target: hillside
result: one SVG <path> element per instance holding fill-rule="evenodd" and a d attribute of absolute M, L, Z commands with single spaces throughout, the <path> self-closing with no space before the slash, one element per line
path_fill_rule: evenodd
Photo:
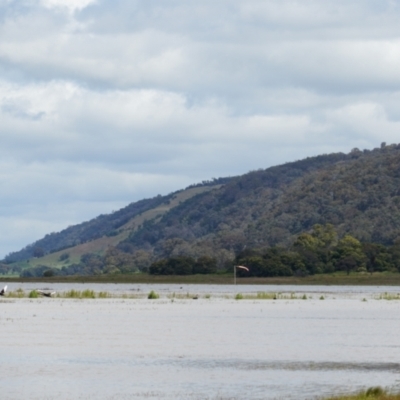
<path fill-rule="evenodd" d="M 81 256 L 88 253 L 103 255 L 112 248 L 115 253 L 112 265 L 117 268 L 116 254 L 125 254 L 125 263 L 136 263 L 139 269 L 158 259 L 174 256 L 190 256 L 196 258 L 209 255 L 218 259 L 218 265 L 222 265 L 245 247 L 263 249 L 278 245 L 286 247 L 291 245 L 299 233 L 309 231 L 316 224 L 332 224 L 340 237 L 348 233 L 363 242 L 372 242 L 390 245 L 400 239 L 400 145 L 382 145 L 379 149 L 361 151 L 354 148 L 350 154 L 339 153 L 313 157 L 262 170 L 253 171 L 238 177 L 217 180 L 207 184 L 203 184 L 172 194 L 134 203 L 116 212 L 47 236 L 22 250 L 7 256 L 6 261 L 12 262 L 30 259 L 30 265 L 68 265 L 78 262 Z M 32 259 L 33 251 L 39 247 L 47 255 Z M 69 258 L 59 259 L 64 252 Z"/>
<path fill-rule="evenodd" d="M 146 225 L 119 245 L 121 249 L 132 252 L 139 248 L 150 247 L 158 256 L 185 253 L 185 247 L 191 248 L 187 253 L 202 253 L 202 248 L 212 248 L 214 252 L 221 249 L 238 251 L 246 245 L 250 247 L 268 247 L 276 245 L 286 246 L 293 242 L 295 235 L 311 229 L 314 224 L 332 224 L 341 236 L 348 232 L 363 242 L 371 241 L 389 245 L 399 238 L 400 229 L 400 146 L 393 145 L 371 151 L 353 150 L 349 155 L 334 154 L 311 158 L 277 167 L 252 172 L 232 180 L 219 190 L 204 194 L 200 197 L 187 201 L 167 214 L 156 224 Z"/>
<path fill-rule="evenodd" d="M 152 220 L 157 221 L 164 214 L 181 203 L 196 195 L 221 187 L 217 179 L 212 183 L 198 185 L 164 196 L 160 195 L 154 198 L 138 201 L 108 215 L 101 215 L 95 219 L 72 226 L 58 233 L 52 233 L 17 252 L 10 253 L 3 261 L 11 263 L 32 259 L 32 265 L 36 265 L 35 259 L 45 263 L 48 261 L 54 264 L 60 255 L 66 250 L 73 256 L 69 260 L 76 263 L 84 253 L 103 253 L 107 247 L 116 245 L 138 229 L 147 221 Z M 36 251 L 45 255 L 38 257 L 34 257 Z"/>

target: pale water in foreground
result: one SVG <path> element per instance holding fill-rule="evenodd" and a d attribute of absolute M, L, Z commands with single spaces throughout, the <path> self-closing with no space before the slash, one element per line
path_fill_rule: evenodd
<path fill-rule="evenodd" d="M 2 365 L 0 375 L 1 397 L 9 399 L 271 399 L 310 399 L 379 385 L 394 390 L 400 390 L 400 301 L 377 300 L 387 290 L 396 295 L 400 288 L 286 287 L 225 286 L 165 285 L 93 285 L 73 286 L 80 290 L 108 291 L 116 296 L 126 293 L 147 293 L 153 289 L 162 295 L 158 300 L 110 298 L 106 299 L 0 299 L 0 341 Z M 295 299 L 261 300 L 233 300 L 235 293 L 254 294 L 259 291 L 291 293 Z M 12 284 L 25 290 L 46 288 L 44 284 Z M 50 289 L 71 290 L 71 285 L 52 285 Z M 196 293 L 197 301 L 191 298 Z"/>

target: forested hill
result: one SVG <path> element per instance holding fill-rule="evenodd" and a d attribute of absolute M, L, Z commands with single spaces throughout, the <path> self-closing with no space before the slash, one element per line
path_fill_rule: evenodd
<path fill-rule="evenodd" d="M 353 149 L 349 155 L 333 154 L 310 158 L 276 167 L 252 172 L 232 180 L 219 190 L 206 193 L 199 197 L 191 199 L 172 210 L 156 224 L 149 223 L 118 246 L 121 250 L 132 253 L 143 248 L 151 249 L 156 256 L 187 255 L 195 256 L 239 251 L 246 246 L 252 248 L 265 248 L 276 245 L 288 247 L 299 233 L 310 230 L 315 224 L 332 224 L 341 238 L 346 232 L 363 242 L 374 242 L 388 245 L 400 238 L 400 145 L 383 146 L 370 152 Z"/>
<path fill-rule="evenodd" d="M 361 151 L 355 148 L 348 154 L 338 153 L 313 157 L 262 170 L 253 171 L 238 177 L 217 180 L 198 186 L 208 190 L 200 190 L 171 205 L 180 192 L 134 203 L 117 212 L 67 229 L 59 233 L 51 234 L 18 252 L 10 254 L 7 258 L 8 262 L 32 257 L 34 251 L 39 249 L 45 253 L 60 251 L 72 255 L 76 246 L 103 238 L 115 238 L 112 243 L 114 252 L 125 255 L 139 267 L 162 258 L 181 255 L 194 257 L 211 256 L 218 259 L 219 265 L 245 248 L 257 248 L 263 250 L 276 245 L 287 247 L 291 245 L 299 233 L 311 230 L 315 224 L 332 224 L 340 237 L 348 233 L 363 242 L 372 242 L 390 245 L 400 238 L 400 145 L 382 145 L 378 149 Z M 140 224 L 131 222 L 140 215 L 147 215 Z M 162 213 L 151 214 L 150 211 L 164 206 Z"/>

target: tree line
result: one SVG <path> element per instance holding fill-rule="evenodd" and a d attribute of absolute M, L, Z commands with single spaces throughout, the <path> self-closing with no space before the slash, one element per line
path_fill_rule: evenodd
<path fill-rule="evenodd" d="M 233 270 L 233 265 L 244 265 L 249 268 L 249 272 L 238 269 L 236 275 L 249 277 L 300 276 L 304 276 L 325 273 L 333 273 L 338 271 L 351 272 L 381 272 L 385 271 L 400 272 L 400 242 L 390 246 L 374 243 L 362 243 L 354 237 L 347 233 L 340 240 L 332 224 L 321 225 L 316 224 L 310 232 L 304 232 L 299 235 L 291 247 L 286 248 L 278 246 L 273 246 L 265 250 L 251 248 L 240 251 L 232 262 L 227 265 L 225 272 Z M 174 257 L 154 262 L 149 269 L 150 274 L 167 275 L 171 274 L 184 275 L 192 273 L 200 273 L 196 269 L 197 261 L 188 257 Z"/>
<path fill-rule="evenodd" d="M 348 233 L 339 239 L 337 232 L 332 224 L 321 225 L 316 223 L 310 231 L 299 234 L 293 244 L 287 247 L 275 246 L 261 249 L 253 248 L 245 248 L 237 252 L 236 256 L 228 261 L 223 265 L 218 264 L 217 259 L 208 255 L 195 258 L 188 256 L 172 256 L 152 261 L 146 252 L 132 255 L 121 251 L 114 247 L 110 247 L 104 255 L 90 254 L 85 254 L 81 257 L 80 262 L 64 266 L 60 269 L 41 266 L 25 269 L 21 273 L 22 277 L 37 276 L 68 275 L 89 275 L 142 272 L 154 275 L 176 275 L 209 274 L 220 272 L 231 272 L 234 265 L 246 265 L 250 271 L 237 270 L 238 276 L 257 277 L 292 276 L 304 276 L 323 273 L 333 273 L 341 270 L 348 274 L 352 272 L 381 272 L 385 271 L 400 272 L 400 241 L 388 246 L 376 243 L 367 242 L 363 243 Z M 68 259 L 68 254 L 64 253 L 59 257 L 63 260 Z"/>

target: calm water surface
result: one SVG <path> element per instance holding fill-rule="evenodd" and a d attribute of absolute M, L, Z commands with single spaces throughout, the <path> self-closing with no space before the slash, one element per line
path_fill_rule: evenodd
<path fill-rule="evenodd" d="M 73 286 L 77 290 L 90 289 L 118 294 L 156 290 L 162 295 L 159 300 L 135 299 L 8 299 L 0 300 L 0 343 L 2 358 L 0 381 L 2 397 L 9 399 L 241 399 L 314 399 L 327 395 L 378 385 L 400 391 L 400 301 L 376 300 L 382 292 L 400 293 L 400 287 L 306 287 L 174 285 L 91 285 Z M 307 300 L 233 300 L 234 292 L 249 293 L 258 291 L 307 294 Z M 168 299 L 167 294 L 174 293 L 198 293 L 199 299 Z M 14 284 L 25 289 L 46 288 L 46 284 Z M 70 284 L 57 284 L 50 287 L 59 291 L 72 289 Z"/>

